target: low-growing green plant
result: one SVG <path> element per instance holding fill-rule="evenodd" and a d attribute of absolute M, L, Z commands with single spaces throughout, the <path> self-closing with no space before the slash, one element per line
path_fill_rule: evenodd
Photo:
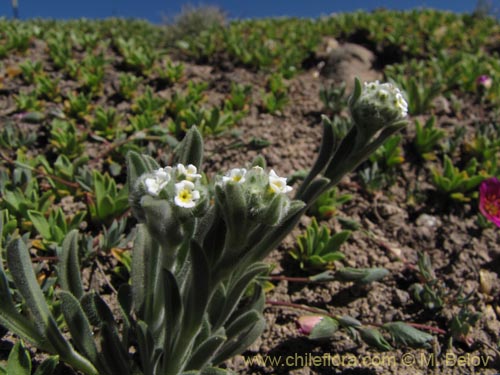
<path fill-rule="evenodd" d="M 442 168 L 431 168 L 432 178 L 432 182 L 438 191 L 440 193 L 454 200 L 464 202 L 470 201 L 472 197 L 477 197 L 477 193 L 476 189 L 483 180 L 489 176 L 480 171 L 477 159 L 471 159 L 462 171 L 453 165 L 452 160 L 446 155 L 444 155 L 443 166 Z"/>
<path fill-rule="evenodd" d="M 19 341 L 15 343 L 10 352 L 7 361 L 6 366 L 0 366 L 0 375 L 7 375 L 14 374 L 19 375 L 32 375 L 32 365 L 30 352 L 24 345 L 22 341 Z M 54 372 L 58 363 L 58 359 L 57 356 L 51 356 L 47 358 L 38 366 L 33 375 L 52 375 Z"/>
<path fill-rule="evenodd" d="M 140 43 L 140 42 L 133 38 L 127 40 L 119 36 L 115 41 L 117 47 L 123 58 L 124 63 L 127 68 L 143 75 L 147 75 L 154 65 L 159 56 L 157 51 L 148 45 Z"/>
<path fill-rule="evenodd" d="M 343 139 L 338 139 L 330 123 L 324 121 L 322 142 L 317 159 L 292 199 L 286 195 L 293 189 L 273 170 L 267 172 L 262 157 L 256 159 L 249 169 L 236 168 L 209 181 L 198 172 L 203 160 L 203 141 L 198 130 L 192 126 L 177 149 L 172 165 L 163 168 L 150 156 L 130 152 L 127 157 L 129 197 L 132 210 L 139 223 L 132 253 L 131 282 L 123 284 L 118 291 L 118 305 L 114 313 L 97 291 L 85 291 L 80 276 L 78 233 L 73 230 L 64 240 L 58 266 L 59 301 L 68 335 L 63 335 L 36 280 L 27 246 L 22 239 L 14 239 L 7 245 L 6 264 L 12 279 L 12 287 L 23 298 L 32 318 L 22 315 L 14 303 L 4 268 L 0 266 L 1 324 L 39 349 L 59 355 L 60 359 L 86 375 L 109 374 L 140 374 L 149 375 L 172 374 L 225 374 L 225 370 L 214 367 L 247 348 L 264 330 L 264 293 L 256 279 L 270 270 L 262 261 L 295 227 L 303 214 L 321 194 L 333 187 L 391 136 L 406 125 L 406 111 L 401 104 L 378 100 L 371 92 L 386 91 L 392 100 L 396 98 L 397 89 L 376 83 L 363 87 L 357 82 L 349 105 L 355 123 Z M 401 322 L 385 323 L 382 327 L 406 345 L 426 345 L 432 337 Z M 110 196 L 119 194 L 108 179 L 94 195 L 107 198 L 99 209 L 117 215 L 116 205 L 109 203 Z M 349 269 L 344 271 L 343 280 L 364 281 L 368 272 Z M 361 333 L 381 344 L 383 337 L 374 330 Z M 348 327 L 359 326 L 356 320 L 345 318 L 342 324 Z M 252 293 L 244 294 L 252 284 Z"/>
<path fill-rule="evenodd" d="M 345 83 L 340 84 L 333 84 L 329 86 L 321 87 L 319 95 L 321 100 L 323 104 L 323 109 L 327 114 L 332 115 L 336 115 L 341 113 L 347 106 L 346 87 Z"/>
<path fill-rule="evenodd" d="M 341 246 L 345 243 L 352 232 L 345 230 L 332 235 L 330 230 L 326 225 L 319 226 L 314 216 L 311 223 L 306 229 L 305 234 L 301 235 L 297 238 L 297 247 L 289 252 L 293 259 L 299 262 L 300 268 L 305 269 L 335 269 L 335 262 L 344 259 L 345 255 L 340 250 Z"/>
<path fill-rule="evenodd" d="M 78 131 L 73 123 L 58 119 L 53 119 L 50 125 L 50 135 L 49 142 L 54 148 L 58 152 L 66 155 L 68 158 L 73 159 L 81 155 L 83 151 L 84 144 L 81 142 L 82 136 Z"/>
<path fill-rule="evenodd" d="M 224 109 L 232 111 L 240 111 L 247 112 L 251 103 L 251 99 L 252 85 L 246 85 L 238 84 L 231 82 L 231 91 L 228 97 L 224 102 Z"/>
<path fill-rule="evenodd" d="M 84 219 L 87 213 L 84 211 L 77 213 L 70 218 L 65 215 L 60 207 L 56 209 L 52 209 L 47 216 L 46 214 L 39 211 L 33 210 L 28 210 L 28 216 L 34 227 L 42 238 L 42 248 L 47 249 L 51 248 L 52 245 L 60 246 L 69 232 L 74 229 L 78 229 L 79 226 Z"/>
<path fill-rule="evenodd" d="M 395 135 L 387 140 L 379 149 L 370 156 L 369 160 L 372 162 L 377 162 L 383 169 L 387 171 L 402 164 L 404 161 L 403 151 L 400 144 L 402 140 L 402 135 Z"/>
<path fill-rule="evenodd" d="M 403 151 L 400 145 L 402 138 L 399 134 L 390 138 L 375 152 L 370 156 L 368 165 L 364 169 L 360 170 L 359 175 L 364 186 L 371 192 L 379 191 L 386 187 L 394 184 L 396 179 L 396 173 L 397 167 L 401 165 L 404 161 Z"/>
<path fill-rule="evenodd" d="M 166 109 L 167 100 L 153 94 L 153 92 L 149 86 L 147 88 L 143 95 L 137 98 L 132 106 L 133 111 L 137 114 L 143 114 L 147 113 L 151 115 L 158 120 L 164 113 Z"/>
<path fill-rule="evenodd" d="M 35 78 L 35 92 L 38 98 L 43 99 L 50 101 L 56 101 L 59 97 L 60 93 L 59 84 L 59 79 L 53 79 L 44 75 L 40 75 Z"/>
<path fill-rule="evenodd" d="M 111 221 L 124 213 L 128 207 L 128 188 L 118 188 L 114 179 L 106 173 L 104 175 L 97 171 L 93 171 L 92 177 L 92 194 L 87 194 L 87 198 L 88 210 L 90 214 L 92 222 L 99 224 L 104 224 Z"/>
<path fill-rule="evenodd" d="M 282 75 L 278 74 L 274 74 L 269 77 L 267 84 L 267 92 L 262 95 L 262 109 L 266 112 L 273 114 L 281 110 L 285 107 L 289 100 L 287 93 L 288 91 L 287 87 L 283 79 Z"/>
<path fill-rule="evenodd" d="M 307 213 L 313 216 L 320 220 L 324 219 L 328 219 L 332 217 L 336 214 L 336 210 L 342 205 L 347 202 L 353 199 L 353 196 L 350 194 L 340 194 L 338 189 L 339 188 L 335 187 L 321 194 Z"/>
<path fill-rule="evenodd" d="M 27 132 L 22 130 L 17 126 L 12 123 L 8 122 L 0 132 L 0 146 L 6 149 L 11 149 L 13 150 L 24 147 L 28 147 L 34 143 L 37 139 L 37 134 L 31 132 Z"/>
<path fill-rule="evenodd" d="M 20 226 L 25 228 L 30 220 L 28 214 L 27 214 L 29 210 L 36 210 L 42 212 L 46 212 L 49 208 L 53 201 L 53 194 L 50 190 L 40 194 L 39 185 L 36 179 L 31 178 L 22 186 L 5 187 L 2 196 L 1 204 L 2 208 L 8 209 L 10 214 L 14 216 L 22 225 Z"/>
<path fill-rule="evenodd" d="M 91 101 L 89 96 L 83 93 L 71 92 L 67 94 L 67 98 L 63 103 L 66 114 L 72 118 L 79 120 L 83 120 L 89 116 L 89 112 L 91 108 Z"/>
<path fill-rule="evenodd" d="M 481 123 L 476 126 L 475 132 L 472 137 L 464 141 L 463 150 L 467 157 L 477 159 L 481 166 L 487 170 L 491 175 L 496 175 L 497 161 L 500 150 L 500 125 L 497 123 Z"/>
<path fill-rule="evenodd" d="M 397 83 L 401 85 L 405 92 L 408 99 L 408 103 L 409 113 L 413 115 L 425 114 L 430 110 L 434 99 L 443 92 L 443 88 L 441 82 L 435 80 L 430 84 L 426 83 L 426 81 L 417 79 L 411 76 L 408 77 L 404 76 L 397 79 Z"/>
<path fill-rule="evenodd" d="M 185 68 L 182 63 L 174 63 L 171 59 L 167 57 L 160 63 L 162 64 L 156 65 L 153 69 L 153 71 L 159 79 L 169 85 L 173 84 L 180 81 L 183 77 Z"/>
<path fill-rule="evenodd" d="M 28 59 L 19 64 L 19 68 L 21 69 L 23 79 L 26 83 L 30 84 L 35 82 L 35 78 L 41 74 L 42 74 L 43 70 L 43 66 L 41 61 L 33 61 L 29 59 Z"/>
<path fill-rule="evenodd" d="M 99 106 L 95 109 L 93 121 L 92 119 L 91 124 L 92 129 L 96 134 L 105 138 L 111 140 L 117 137 L 117 132 L 119 132 L 118 126 L 120 122 L 121 118 L 120 114 L 115 110 L 117 109 L 111 107 L 105 108 Z"/>
<path fill-rule="evenodd" d="M 113 221 L 109 227 L 103 227 L 103 231 L 99 238 L 99 250 L 105 253 L 110 253 L 113 248 L 119 248 L 123 246 L 126 238 L 125 230 L 127 225 L 127 218 L 121 218 L 121 219 Z"/>
<path fill-rule="evenodd" d="M 472 329 L 479 319 L 480 314 L 472 311 L 470 305 L 474 303 L 473 292 L 465 296 L 461 287 L 456 291 L 452 291 L 444 282 L 435 275 L 429 255 L 426 253 L 418 253 L 417 274 L 419 281 L 410 287 L 410 291 L 414 300 L 426 308 L 439 314 L 444 318 L 450 331 L 451 337 L 456 340 L 470 345 L 471 338 L 469 336 Z"/>
<path fill-rule="evenodd" d="M 121 96 L 126 99 L 129 100 L 133 99 L 137 94 L 137 90 L 139 86 L 142 81 L 142 78 L 129 73 L 121 73 L 119 76 L 119 87 L 118 91 Z"/>
<path fill-rule="evenodd" d="M 55 67 L 59 69 L 65 69 L 69 61 L 72 61 L 72 44 L 70 39 L 64 31 L 60 30 L 55 30 L 50 34 L 46 40 L 49 51 L 49 54 L 53 62 Z"/>
<path fill-rule="evenodd" d="M 436 117 L 432 116 L 426 121 L 424 126 L 422 126 L 419 120 L 415 120 L 415 126 L 416 132 L 415 137 L 413 141 L 413 145 L 419 157 L 423 160 L 436 160 L 436 156 L 435 152 L 438 145 L 441 140 L 445 137 L 445 133 L 443 129 L 438 129 L 435 125 L 435 118 Z"/>
<path fill-rule="evenodd" d="M 17 95 L 13 96 L 16 104 L 16 109 L 20 112 L 27 112 L 40 111 L 42 108 L 42 102 L 38 99 L 38 95 L 35 90 L 27 93 L 21 91 Z"/>
<path fill-rule="evenodd" d="M 150 112 L 145 112 L 145 113 L 134 115 L 136 116 L 130 116 L 129 119 L 130 127 L 135 131 L 139 131 L 151 128 L 159 123 L 156 116 L 155 116 Z"/>

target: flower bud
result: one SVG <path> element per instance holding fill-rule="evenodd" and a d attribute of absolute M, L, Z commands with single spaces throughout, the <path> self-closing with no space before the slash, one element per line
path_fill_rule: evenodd
<path fill-rule="evenodd" d="M 367 83 L 366 81 L 361 89 L 361 85 L 358 80 L 356 83 L 357 87 L 350 102 L 350 110 L 356 126 L 360 132 L 369 136 L 381 129 L 405 118 L 408 112 L 408 105 L 400 90 L 391 83 L 380 83 L 378 81 Z"/>
<path fill-rule="evenodd" d="M 476 80 L 476 85 L 479 91 L 486 91 L 490 89 L 493 83 L 491 77 L 487 75 L 480 75 Z"/>
<path fill-rule="evenodd" d="M 320 315 L 308 315 L 306 316 L 300 316 L 297 321 L 298 323 L 299 329 L 299 333 L 306 335 L 309 335 L 315 326 L 319 323 L 324 319 L 324 316 Z"/>

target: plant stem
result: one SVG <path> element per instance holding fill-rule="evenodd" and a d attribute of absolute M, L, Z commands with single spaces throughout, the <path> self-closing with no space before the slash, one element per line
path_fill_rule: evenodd
<path fill-rule="evenodd" d="M 338 320 L 339 316 L 331 314 L 324 310 L 300 304 L 290 302 L 270 300 L 266 299 L 266 304 L 274 306 L 278 306 L 301 310 L 328 316 L 334 319 Z M 443 335 L 447 333 L 446 331 L 440 328 L 422 324 L 409 322 L 411 323 L 405 323 L 415 328 L 428 331 Z M 377 327 L 381 327 L 384 325 L 382 324 L 373 323 L 363 324 L 364 325 L 368 325 Z"/>
<path fill-rule="evenodd" d="M 305 277 L 290 277 L 279 275 L 269 275 L 271 276 L 263 277 L 263 278 L 268 280 L 279 281 L 284 281 L 293 282 L 304 283 L 315 282 L 310 279 L 311 278 Z"/>

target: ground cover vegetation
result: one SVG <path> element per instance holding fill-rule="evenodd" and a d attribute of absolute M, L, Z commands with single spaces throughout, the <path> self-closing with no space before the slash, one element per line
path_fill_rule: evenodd
<path fill-rule="evenodd" d="M 237 372 L 243 374 L 403 374 L 428 373 L 432 367 L 441 373 L 496 373 L 500 367 L 500 182 L 500 124 L 500 23 L 484 14 L 460 15 L 430 10 L 340 14 L 318 19 L 269 19 L 226 22 L 216 9 L 193 8 L 166 27 L 141 21 L 112 19 L 101 21 L 0 20 L 0 292 L 6 307 L 0 311 L 0 373 L 13 374 L 156 374 Z M 170 198 L 174 207 L 196 210 L 192 219 L 173 211 L 185 240 L 189 233 L 203 239 L 201 249 L 240 249 L 234 230 L 249 240 L 265 230 L 276 234 L 300 208 L 294 197 L 308 203 L 297 225 L 261 263 L 250 264 L 239 277 L 219 270 L 229 256 L 204 259 L 214 268 L 208 272 L 194 245 L 169 234 L 168 246 L 185 249 L 195 272 L 184 270 L 181 260 L 165 260 L 165 270 L 153 277 L 169 292 L 158 299 L 167 306 L 184 306 L 182 312 L 172 309 L 164 314 L 178 318 L 167 323 L 170 336 L 155 328 L 158 304 L 137 292 L 137 263 L 151 238 L 162 238 L 152 200 Z M 361 133 L 363 111 L 352 109 L 362 104 L 370 87 L 326 74 L 336 48 L 346 44 L 361 45 L 374 55 L 373 72 L 403 90 L 408 125 L 383 123 L 381 131 L 355 139 L 359 147 L 371 137 L 384 140 L 366 154 L 342 180 L 329 184 L 344 173 L 349 138 Z M 256 186 L 263 189 L 262 200 L 240 200 L 240 207 L 252 207 L 252 221 L 224 201 L 250 195 Z M 192 233 L 212 214 L 214 233 L 225 233 L 226 245 L 201 230 Z M 204 284 L 201 274 L 224 285 L 203 304 Z M 307 362 L 306 357 L 341 354 L 338 362 Z M 387 353 L 387 361 L 352 362 L 352 358 L 378 358 Z M 320 167 L 312 161 L 325 160 L 325 149 L 334 154 Z M 222 212 L 206 213 L 214 200 Z M 231 300 L 219 309 L 213 300 Z M 185 291 L 195 284 L 198 294 Z M 417 360 L 405 364 L 405 354 Z M 160 344 L 165 355 L 153 350 Z"/>

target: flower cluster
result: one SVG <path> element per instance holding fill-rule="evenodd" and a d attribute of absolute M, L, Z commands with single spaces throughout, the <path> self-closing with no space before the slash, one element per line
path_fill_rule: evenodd
<path fill-rule="evenodd" d="M 379 83 L 378 80 L 373 82 L 365 82 L 360 95 L 350 104 L 351 112 L 357 126 L 363 129 L 369 129 L 373 132 L 378 130 L 395 122 L 404 119 L 408 113 L 408 104 L 399 88 L 390 83 Z"/>
<path fill-rule="evenodd" d="M 287 178 L 279 177 L 275 171 L 271 170 L 267 176 L 267 180 L 263 168 L 255 165 L 249 172 L 244 168 L 234 168 L 227 172 L 225 176 L 222 177 L 222 183 L 225 184 L 231 182 L 241 184 L 245 183 L 247 180 L 247 174 L 250 178 L 250 183 L 256 183 L 257 181 L 267 183 L 268 191 L 273 194 L 286 193 L 291 192 L 292 187 L 287 185 Z"/>
<path fill-rule="evenodd" d="M 492 177 L 483 181 L 480 186 L 480 194 L 479 205 L 480 211 L 487 219 L 493 223 L 498 227 L 500 227 L 500 181 L 496 177 Z"/>
<path fill-rule="evenodd" d="M 168 186 L 170 182 L 172 182 L 174 195 L 173 201 L 177 206 L 185 208 L 193 208 L 197 203 L 201 196 L 197 184 L 202 175 L 197 173 L 197 168 L 193 165 L 184 166 L 183 164 L 177 164 L 176 167 L 167 166 L 167 167 L 158 169 L 151 174 L 145 176 L 143 183 L 148 194 L 156 197 L 161 195 L 162 191 L 167 191 L 168 196 Z"/>

